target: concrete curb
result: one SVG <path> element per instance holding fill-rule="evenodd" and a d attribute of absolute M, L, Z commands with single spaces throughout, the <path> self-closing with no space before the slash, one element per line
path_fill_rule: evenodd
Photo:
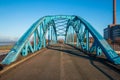
<path fill-rule="evenodd" d="M 2 70 L 0 71 L 0 75 L 1 75 L 7 71 L 22 63 L 33 57 L 37 55 L 43 51 L 45 51 L 47 49 L 45 48 L 41 50 L 36 52 L 37 53 L 34 53 L 31 55 L 17 62 L 12 64 L 12 65 L 6 67 Z"/>

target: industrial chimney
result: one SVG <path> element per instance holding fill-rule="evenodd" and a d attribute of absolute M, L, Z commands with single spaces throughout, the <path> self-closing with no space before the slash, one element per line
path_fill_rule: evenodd
<path fill-rule="evenodd" d="M 104 38 L 109 41 L 113 43 L 119 43 L 120 45 L 120 24 L 117 24 L 116 21 L 116 0 L 113 0 L 113 23 L 109 25 L 108 26 L 108 27 L 104 29 Z"/>
<path fill-rule="evenodd" d="M 116 25 L 116 0 L 113 0 L 113 25 Z"/>

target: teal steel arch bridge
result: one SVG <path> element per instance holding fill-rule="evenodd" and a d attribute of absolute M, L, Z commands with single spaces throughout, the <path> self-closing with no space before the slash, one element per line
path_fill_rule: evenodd
<path fill-rule="evenodd" d="M 77 38 L 76 44 L 75 46 L 79 47 L 83 50 L 91 54 L 94 52 L 97 56 L 101 56 L 99 55 L 104 54 L 106 58 L 110 61 L 115 64 L 120 64 L 120 58 L 118 54 L 114 51 L 106 41 L 94 28 L 94 27 L 85 20 L 82 18 L 78 16 L 72 15 L 57 15 L 55 16 L 45 16 L 41 18 L 34 23 L 32 25 L 21 37 L 16 43 L 13 47 L 8 53 L 6 57 L 5 57 L 1 63 L 2 64 L 7 64 L 7 65 L 12 63 L 12 62 L 16 61 L 19 55 L 26 56 L 30 53 L 33 53 L 41 49 L 47 45 L 49 45 L 56 44 L 58 41 L 58 36 L 64 36 L 64 43 L 69 44 L 73 44 L 74 42 L 74 35 L 76 35 L 76 40 Z M 91 36 L 93 40 L 91 44 L 90 42 L 90 38 Z M 46 40 L 46 36 L 47 34 L 47 38 Z"/>

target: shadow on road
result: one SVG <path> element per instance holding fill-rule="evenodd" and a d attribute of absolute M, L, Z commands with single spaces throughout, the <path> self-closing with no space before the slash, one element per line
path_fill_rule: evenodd
<path fill-rule="evenodd" d="M 111 70 L 112 70 L 117 73 L 120 74 L 120 65 L 115 65 L 113 64 L 103 57 L 96 57 L 96 55 L 87 53 L 84 51 L 72 45 L 68 45 L 68 43 L 66 47 L 65 45 L 63 49 L 60 48 L 62 47 L 58 45 L 48 46 L 46 47 L 49 49 L 60 51 L 70 54 L 80 57 L 84 58 L 89 60 L 92 65 L 106 76 L 111 80 L 114 80 L 114 78 L 112 78 L 112 76 L 104 70 L 99 67 L 101 66 L 96 65 L 95 62 L 101 63 L 102 64 Z"/>

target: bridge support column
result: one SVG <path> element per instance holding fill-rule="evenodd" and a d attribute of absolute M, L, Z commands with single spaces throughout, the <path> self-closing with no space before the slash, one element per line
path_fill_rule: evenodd
<path fill-rule="evenodd" d="M 76 38 L 77 42 L 76 40 L 76 46 L 78 47 L 79 46 L 79 42 L 78 38 Z"/>

